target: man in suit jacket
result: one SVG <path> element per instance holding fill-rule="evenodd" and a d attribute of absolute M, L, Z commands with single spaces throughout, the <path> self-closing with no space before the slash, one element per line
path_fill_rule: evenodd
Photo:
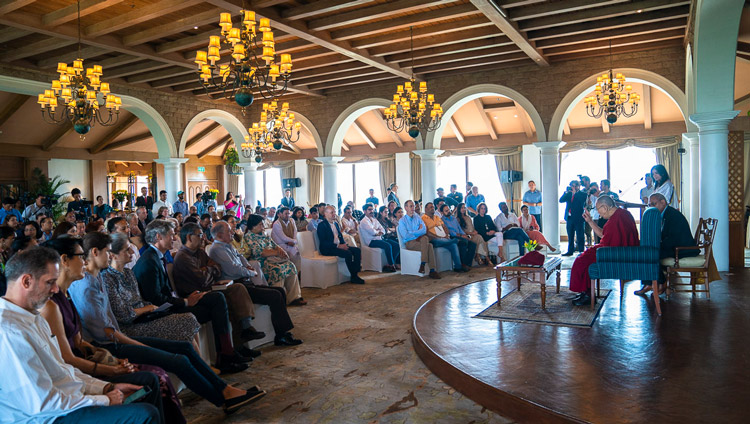
<path fill-rule="evenodd" d="M 560 203 L 566 203 L 566 208 L 564 213 L 568 238 L 568 251 L 561 256 L 571 256 L 575 249 L 582 253 L 584 249 L 584 222 L 583 215 L 585 202 L 588 194 L 584 192 L 580 191 L 580 182 L 575 180 L 571 182 L 566 191 L 559 200 Z"/>
<path fill-rule="evenodd" d="M 281 202 L 281 206 L 289 208 L 290 210 L 295 207 L 295 203 L 294 199 L 291 194 L 291 190 L 287 189 L 285 191 L 285 195 L 282 199 Z"/>
<path fill-rule="evenodd" d="M 329 256 L 336 256 L 344 258 L 351 276 L 351 282 L 357 284 L 364 284 L 364 280 L 357 275 L 361 268 L 361 249 L 354 247 L 350 247 L 346 245 L 343 239 L 340 227 L 336 221 L 333 206 L 327 206 L 324 211 L 324 219 L 318 224 L 317 231 L 319 242 L 319 251 L 322 255 Z"/>
<path fill-rule="evenodd" d="M 173 305 L 170 309 L 177 313 L 191 312 L 201 324 L 212 322 L 217 354 L 217 368 L 226 373 L 242 371 L 247 368 L 246 362 L 250 362 L 252 358 L 243 357 L 235 352 L 229 328 L 228 306 L 223 294 L 217 291 L 205 292 L 195 291 L 185 298 L 178 297 L 173 291 L 167 274 L 165 253 L 171 250 L 175 233 L 171 222 L 164 220 L 155 220 L 146 227 L 145 239 L 148 246 L 143 252 L 133 269 L 143 298 L 156 305 L 161 305 L 168 302 Z"/>

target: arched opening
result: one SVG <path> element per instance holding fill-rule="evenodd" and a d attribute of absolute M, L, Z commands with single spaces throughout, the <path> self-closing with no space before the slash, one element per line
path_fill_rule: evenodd
<path fill-rule="evenodd" d="M 213 144 L 220 144 L 219 141 L 223 140 L 225 145 L 229 140 L 226 138 L 230 136 L 235 148 L 239 151 L 247 131 L 243 124 L 236 117 L 230 113 L 222 110 L 215 109 L 211 109 L 199 113 L 194 117 L 190 121 L 183 132 L 178 149 L 179 157 L 183 157 L 187 149 L 192 147 L 201 141 L 198 136 L 208 137 L 213 132 L 219 132 L 216 125 L 204 122 L 205 121 L 213 121 L 222 127 L 229 134 L 222 137 Z M 197 127 L 200 123 L 200 129 L 196 131 Z M 216 148 L 224 146 L 216 146 Z"/>
<path fill-rule="evenodd" d="M 328 134 L 325 147 L 325 156 L 340 156 L 342 151 L 347 134 L 360 116 L 368 112 L 388 107 L 391 103 L 386 99 L 372 98 L 357 102 L 345 109 L 336 119 Z M 418 149 L 421 142 L 417 141 Z"/>

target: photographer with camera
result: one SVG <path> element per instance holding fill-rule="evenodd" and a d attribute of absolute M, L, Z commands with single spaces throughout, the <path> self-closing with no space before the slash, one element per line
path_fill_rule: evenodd
<path fill-rule="evenodd" d="M 22 219 L 26 222 L 31 221 L 36 221 L 36 216 L 42 213 L 46 215 L 50 213 L 52 199 L 42 194 L 38 194 L 34 203 L 31 204 L 26 207 L 22 215 Z"/>
<path fill-rule="evenodd" d="M 565 192 L 558 201 L 561 203 L 566 203 L 565 216 L 568 239 L 568 251 L 561 256 L 572 256 L 575 249 L 583 253 L 584 247 L 584 221 L 583 217 L 584 207 L 586 203 L 587 193 L 579 191 L 581 184 L 578 180 L 571 181 Z"/>
<path fill-rule="evenodd" d="M 75 211 L 76 220 L 81 221 L 87 223 L 89 218 L 91 214 L 91 207 L 94 202 L 82 199 L 81 194 L 81 189 L 75 188 L 70 192 L 74 199 L 74 201 L 68 203 L 67 212 Z"/>

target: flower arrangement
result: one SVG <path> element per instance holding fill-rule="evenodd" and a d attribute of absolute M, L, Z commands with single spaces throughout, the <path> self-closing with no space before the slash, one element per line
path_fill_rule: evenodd
<path fill-rule="evenodd" d="M 122 190 L 116 190 L 113 192 L 113 196 L 121 203 L 128 197 L 128 192 L 125 190 L 120 189 Z"/>
<path fill-rule="evenodd" d="M 219 190 L 215 189 L 209 189 L 208 191 L 211 195 L 211 199 L 216 199 L 217 195 L 218 197 Z"/>
<path fill-rule="evenodd" d="M 524 248 L 527 250 L 525 251 L 531 252 L 536 250 L 538 245 L 537 241 L 533 240 L 530 240 L 524 243 Z"/>

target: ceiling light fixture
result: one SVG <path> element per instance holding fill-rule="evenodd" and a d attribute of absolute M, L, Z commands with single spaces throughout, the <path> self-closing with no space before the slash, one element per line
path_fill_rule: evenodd
<path fill-rule="evenodd" d="M 245 137 L 245 142 L 241 144 L 242 155 L 246 158 L 253 158 L 256 162 L 261 163 L 263 154 L 282 150 L 285 147 L 297 142 L 300 138 L 301 122 L 295 122 L 295 114 L 289 112 L 289 104 L 284 102 L 279 110 L 277 99 L 269 103 L 264 103 L 259 122 L 256 122 L 248 129 L 249 135 Z"/>
<path fill-rule="evenodd" d="M 614 124 L 617 120 L 619 116 L 630 117 L 634 116 L 637 112 L 640 95 L 632 92 L 632 86 L 626 83 L 626 78 L 621 72 L 613 75 L 612 64 L 612 44 L 610 39 L 609 45 L 610 53 L 610 68 L 609 72 L 597 77 L 597 83 L 595 87 L 595 94 L 584 99 L 587 113 L 590 117 L 599 119 L 605 113 L 608 124 Z"/>
<path fill-rule="evenodd" d="M 120 108 L 122 104 L 121 98 L 110 93 L 109 83 L 101 82 L 103 70 L 100 64 L 84 70 L 81 48 L 80 0 L 78 3 L 78 57 L 70 67 L 65 63 L 58 63 L 57 70 L 60 78 L 52 81 L 51 88 L 38 95 L 38 103 L 41 107 L 43 118 L 47 123 L 61 124 L 67 122 L 71 122 L 75 131 L 84 139 L 84 135 L 96 124 L 107 126 L 113 125 L 118 121 Z"/>

